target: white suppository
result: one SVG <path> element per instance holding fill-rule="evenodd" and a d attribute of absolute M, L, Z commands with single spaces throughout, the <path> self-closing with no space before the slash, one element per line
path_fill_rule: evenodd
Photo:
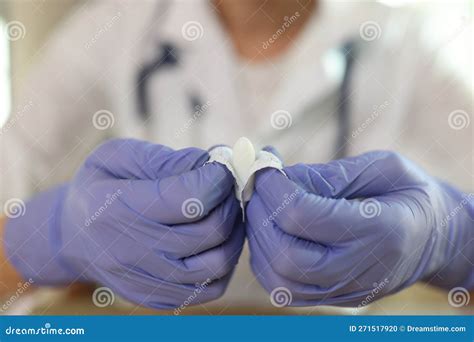
<path fill-rule="evenodd" d="M 233 149 L 226 146 L 219 146 L 214 148 L 209 152 L 210 156 L 208 163 L 213 162 L 217 162 L 225 166 L 233 174 L 235 181 L 235 193 L 236 197 L 240 202 L 242 210 L 244 209 L 245 203 L 249 201 L 253 193 L 255 172 L 265 168 L 274 168 L 282 171 L 283 166 L 282 161 L 272 153 L 260 150 L 256 152 L 254 147 L 250 140 L 245 137 L 241 137 L 235 143 Z M 245 209 L 242 214 L 245 216 Z"/>
<path fill-rule="evenodd" d="M 253 145 L 248 138 L 242 137 L 235 142 L 232 152 L 232 158 L 231 163 L 235 171 L 237 178 L 243 181 L 249 178 L 249 172 L 256 159 L 256 153 Z"/>

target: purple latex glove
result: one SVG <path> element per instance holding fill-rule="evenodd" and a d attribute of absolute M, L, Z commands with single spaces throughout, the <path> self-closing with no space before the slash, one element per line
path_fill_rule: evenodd
<path fill-rule="evenodd" d="M 271 169 L 260 172 L 256 178 L 256 190 L 247 208 L 247 227 L 253 272 L 269 293 L 279 287 L 287 288 L 286 301 L 292 297 L 290 305 L 301 306 L 325 304 L 348 306 L 364 305 L 387 294 L 393 293 L 421 280 L 446 288 L 461 286 L 469 289 L 474 287 L 474 195 L 465 194 L 427 175 L 409 161 L 392 152 L 371 152 L 355 157 L 333 161 L 327 164 L 297 165 L 284 168 L 288 178 L 280 172 Z"/>
<path fill-rule="evenodd" d="M 240 255 L 245 233 L 243 227 L 239 227 L 240 209 L 233 193 L 233 177 L 222 165 L 212 163 L 203 166 L 209 156 L 206 151 L 194 148 L 175 151 L 167 147 L 135 140 L 112 140 L 102 145 L 89 156 L 71 183 L 38 195 L 26 204 L 25 216 L 7 221 L 5 241 L 10 260 L 26 279 L 31 278 L 38 284 L 61 284 L 78 280 L 98 282 L 133 302 L 155 308 L 169 308 L 181 306 L 192 295 L 192 304 L 210 301 L 222 295 Z"/>

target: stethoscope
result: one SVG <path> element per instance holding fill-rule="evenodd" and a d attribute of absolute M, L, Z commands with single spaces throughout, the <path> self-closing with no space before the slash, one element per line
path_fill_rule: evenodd
<path fill-rule="evenodd" d="M 178 67 L 180 59 L 180 51 L 172 44 L 168 42 L 162 42 L 159 46 L 156 57 L 139 69 L 136 78 L 137 100 L 137 108 L 142 120 L 146 121 L 150 119 L 150 104 L 149 81 L 161 71 L 170 68 Z M 345 61 L 345 67 L 341 84 L 337 92 L 337 111 L 336 115 L 339 129 L 337 136 L 334 155 L 336 159 L 344 157 L 348 154 L 348 145 L 346 140 L 350 132 L 350 85 L 353 72 L 354 62 L 356 51 L 356 45 L 355 41 L 349 41 L 342 46 L 342 51 Z M 197 95 L 189 94 L 190 116 L 194 115 L 196 108 L 202 108 L 203 101 Z"/>

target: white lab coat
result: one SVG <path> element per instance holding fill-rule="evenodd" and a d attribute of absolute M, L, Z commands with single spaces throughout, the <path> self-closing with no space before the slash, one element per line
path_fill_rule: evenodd
<path fill-rule="evenodd" d="M 448 116 L 457 109 L 467 112 L 472 122 L 472 93 L 454 73 L 441 69 L 434 51 L 428 50 L 420 39 L 419 25 L 410 11 L 392 9 L 378 4 L 323 2 L 320 13 L 309 25 L 298 40 L 286 70 L 275 70 L 286 74 L 278 94 L 262 115 L 268 119 L 254 122 L 242 119 L 239 114 L 245 104 L 237 98 L 234 80 L 242 65 L 237 62 L 231 43 L 207 1 L 176 1 L 165 7 L 164 0 L 151 1 L 96 1 L 77 9 L 43 49 L 43 55 L 25 84 L 25 91 L 0 136 L 2 152 L 0 166 L 1 204 L 13 197 L 25 199 L 33 193 L 69 179 L 87 154 L 104 139 L 111 137 L 132 137 L 149 140 L 177 148 L 192 146 L 207 148 L 215 144 L 232 144 L 239 136 L 246 136 L 260 145 L 269 144 L 276 146 L 288 164 L 326 162 L 334 157 L 334 146 L 338 132 L 337 105 L 331 95 L 339 89 L 342 74 L 336 49 L 349 39 L 360 38 L 361 24 L 374 20 L 380 27 L 380 37 L 371 41 L 363 41 L 361 52 L 357 55 L 351 85 L 350 102 L 351 130 L 347 139 L 350 155 L 377 149 L 396 150 L 425 167 L 430 174 L 444 178 L 466 190 L 473 189 L 473 123 L 463 129 L 451 129 Z M 150 81 L 151 107 L 150 120 L 144 123 L 137 112 L 136 81 L 139 67 L 157 56 L 161 42 L 170 42 L 179 50 L 179 65 L 158 72 Z M 254 278 L 249 268 L 248 251 L 245 250 L 228 290 L 222 299 L 209 305 L 244 306 L 270 306 L 269 297 Z M 269 119 L 276 109 L 291 113 L 292 126 L 283 130 L 274 130 Z M 97 130 L 93 124 L 93 116 L 99 109 L 113 113 L 114 125 L 107 130 Z M 203 29 L 201 38 L 190 42 L 183 38 L 182 26 L 189 21 L 199 22 Z M 198 94 L 206 106 L 205 114 L 193 120 L 189 101 L 190 94 Z"/>

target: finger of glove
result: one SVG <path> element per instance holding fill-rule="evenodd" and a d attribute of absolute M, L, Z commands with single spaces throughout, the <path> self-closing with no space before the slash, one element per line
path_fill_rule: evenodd
<path fill-rule="evenodd" d="M 240 207 L 234 195 L 230 194 L 224 202 L 216 208 L 208 215 L 200 221 L 178 225 L 166 225 L 152 221 L 125 208 L 126 213 L 121 215 L 114 215 L 108 219 L 111 222 L 109 235 L 113 236 L 119 232 L 128 236 L 138 243 L 143 244 L 149 249 L 153 250 L 158 254 L 165 254 L 172 259 L 177 259 L 200 253 L 206 250 L 217 246 L 221 244 L 227 239 L 231 232 L 237 218 L 240 217 Z"/>
<path fill-rule="evenodd" d="M 235 225 L 241 214 L 240 206 L 233 193 L 230 193 L 223 203 L 219 205 L 200 221 L 190 223 L 175 225 L 168 227 L 160 243 L 156 245 L 155 249 L 164 252 L 170 259 L 178 259 L 187 257 L 198 254 L 218 246 L 225 242 L 229 237 Z"/>
<path fill-rule="evenodd" d="M 147 274 L 158 279 L 176 284 L 193 284 L 206 279 L 213 280 L 219 279 L 224 277 L 231 272 L 237 263 L 243 245 L 244 237 L 243 229 L 236 229 L 223 244 L 198 254 L 181 259 L 172 259 L 165 253 L 154 250 L 135 250 L 126 255 L 121 254 L 115 250 L 116 259 L 122 268 L 139 272 L 142 274 Z M 130 241 L 121 245 L 134 245 Z"/>
<path fill-rule="evenodd" d="M 269 145 L 264 147 L 263 146 L 262 150 L 273 154 L 275 156 L 281 161 L 283 161 L 282 155 L 280 153 L 275 147 Z"/>
<path fill-rule="evenodd" d="M 345 289 L 337 289 L 337 290 L 322 288 L 316 285 L 310 285 L 304 284 L 287 279 L 275 272 L 265 263 L 264 259 L 251 257 L 251 268 L 257 279 L 260 283 L 270 295 L 270 300 L 272 304 L 279 307 L 288 306 L 292 306 L 296 307 L 301 306 L 331 305 L 344 306 L 356 306 L 369 296 L 373 296 L 373 288 L 368 290 L 345 293 Z"/>
<path fill-rule="evenodd" d="M 311 164 L 313 165 L 299 164 L 284 168 L 284 170 L 288 177 L 307 191 L 324 197 L 333 198 L 343 198 L 350 199 L 371 197 L 385 194 L 404 187 L 413 182 L 413 173 L 417 172 L 415 167 L 395 153 L 383 151 L 375 151 L 356 156 L 332 161 L 326 164 Z"/>
<path fill-rule="evenodd" d="M 123 186 L 123 194 L 118 198 L 138 215 L 142 216 L 152 221 L 167 224 L 178 224 L 198 221 L 207 216 L 209 212 L 222 203 L 231 192 L 234 184 L 232 175 L 225 167 L 216 163 L 211 163 L 197 169 L 175 176 L 153 181 L 134 180 L 122 182 Z"/>
<path fill-rule="evenodd" d="M 329 295 L 325 289 L 321 289 L 317 286 L 304 284 L 284 277 L 273 270 L 269 265 L 265 257 L 261 256 L 257 248 L 255 250 L 249 242 L 251 249 L 251 267 L 254 274 L 258 281 L 270 295 L 270 299 L 273 305 L 284 306 L 299 306 L 302 301 L 306 301 L 325 298 Z"/>
<path fill-rule="evenodd" d="M 367 203 L 342 199 L 331 199 L 312 194 L 307 192 L 294 182 L 279 172 L 269 169 L 258 173 L 256 179 L 256 193 L 260 196 L 271 219 L 287 234 L 319 243 L 328 244 L 341 243 L 370 236 L 381 224 L 381 215 L 371 217 L 363 216 L 361 208 L 367 209 Z M 387 214 L 382 217 L 388 220 L 392 211 L 384 202 L 375 203 L 380 206 L 380 212 L 383 208 Z"/>
<path fill-rule="evenodd" d="M 116 293 L 123 297 L 137 304 L 156 309 L 171 309 L 180 308 L 190 297 L 194 298 L 190 305 L 195 305 L 211 301 L 221 297 L 227 287 L 231 276 L 230 274 L 224 278 L 213 281 L 209 279 L 202 279 L 195 283 L 191 284 L 179 284 L 163 280 L 137 270 L 132 269 L 127 272 L 116 270 L 109 274 L 103 274 L 100 283 L 107 285 Z"/>
<path fill-rule="evenodd" d="M 204 278 L 213 280 L 222 278 L 231 273 L 237 264 L 244 243 L 245 233 L 243 227 L 237 225 L 227 240 L 222 244 L 214 248 L 205 251 L 199 254 L 178 260 L 174 264 L 176 270 L 174 274 L 175 280 L 182 283 L 191 283 Z"/>
<path fill-rule="evenodd" d="M 374 289 L 355 290 L 349 287 L 346 283 L 351 283 L 346 280 L 342 281 L 331 287 L 325 287 L 314 284 L 307 284 L 289 279 L 276 272 L 269 266 L 264 257 L 259 256 L 259 250 L 251 248 L 251 266 L 252 270 L 260 284 L 271 294 L 270 299 L 273 305 L 290 306 L 330 305 L 348 306 L 358 298 L 364 297 Z"/>
<path fill-rule="evenodd" d="M 166 282 L 177 284 L 193 284 L 207 279 L 212 280 L 223 278 L 231 272 L 237 263 L 244 241 L 244 231 L 243 227 L 238 227 L 241 229 L 235 229 L 224 243 L 216 247 L 195 255 L 181 259 L 173 259 L 162 252 L 148 247 L 142 242 L 138 242 L 129 236 L 124 234 L 117 237 L 114 242 L 108 249 L 108 253 L 99 254 L 93 266 L 107 265 L 104 268 L 109 271 L 118 270 L 125 274 L 133 274 L 146 275 L 155 279 L 160 279 Z M 93 273 L 102 274 L 103 270 Z"/>
<path fill-rule="evenodd" d="M 334 286 L 341 278 L 341 274 L 345 275 L 349 272 L 351 267 L 349 262 L 339 262 L 344 253 L 342 250 L 335 251 L 320 244 L 293 236 L 282 231 L 273 221 L 265 225 L 260 224 L 266 220 L 266 209 L 262 201 L 256 193 L 248 205 L 248 209 L 247 234 L 252 253 L 264 258 L 270 267 L 281 276 L 296 282 L 307 284 L 313 284 L 322 287 L 327 287 Z"/>
<path fill-rule="evenodd" d="M 96 174 L 119 179 L 130 179 L 153 180 L 181 174 L 201 166 L 208 160 L 209 156 L 207 152 L 201 149 L 195 148 L 188 148 L 176 151 L 166 146 L 133 139 L 113 139 L 99 146 L 87 159 L 85 163 L 85 169 L 90 170 L 96 170 Z"/>

